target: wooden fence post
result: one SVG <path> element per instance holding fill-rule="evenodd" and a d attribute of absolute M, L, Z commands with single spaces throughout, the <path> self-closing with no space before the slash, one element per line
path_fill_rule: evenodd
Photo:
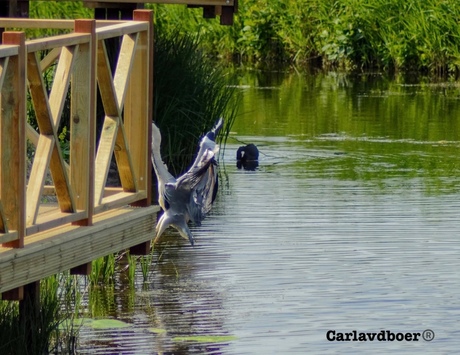
<path fill-rule="evenodd" d="M 25 36 L 24 32 L 12 32 L 8 31 L 3 33 L 3 44 L 19 45 L 19 55 L 10 57 L 8 63 L 1 92 L 1 111 L 0 133 L 1 151 L 0 176 L 0 193 L 4 211 L 8 221 L 8 229 L 18 231 L 18 239 L 4 244 L 2 246 L 20 248 L 24 247 L 24 239 L 26 232 L 26 138 L 25 130 L 26 116 L 26 67 Z"/>
<path fill-rule="evenodd" d="M 73 223 L 77 225 L 89 226 L 93 224 L 94 207 L 95 141 L 96 119 L 96 51 L 97 45 L 95 20 L 75 20 L 75 33 L 87 33 L 91 35 L 89 44 L 80 44 L 72 76 L 71 101 L 71 127 L 70 132 L 71 136 L 70 155 L 71 159 L 70 178 L 76 197 L 76 208 L 87 210 L 87 218 Z M 91 274 L 92 263 L 90 262 L 71 269 L 70 274 L 75 275 L 87 275 Z"/>
<path fill-rule="evenodd" d="M 74 224 L 89 226 L 93 224 L 94 204 L 95 145 L 96 115 L 96 55 L 97 41 L 95 32 L 96 28 L 95 20 L 75 20 L 75 33 L 89 33 L 91 38 L 88 44 L 80 44 L 77 55 L 76 61 L 72 75 L 71 100 L 70 155 L 71 159 L 70 164 L 70 179 L 76 198 L 76 208 L 87 211 L 87 219 L 75 222 Z"/>
<path fill-rule="evenodd" d="M 128 92 L 125 101 L 125 110 L 124 115 L 126 132 L 132 153 L 136 158 L 136 163 L 134 168 L 139 178 L 138 184 L 140 190 L 146 189 L 147 193 L 146 199 L 132 204 L 138 206 L 150 206 L 152 199 L 152 170 L 150 164 L 151 134 L 151 126 L 153 110 L 153 49 L 153 11 L 149 10 L 135 10 L 133 16 L 134 21 L 149 21 L 149 29 L 146 34 L 142 34 L 139 40 L 139 46 L 130 80 Z M 150 241 L 129 248 L 130 252 L 135 255 L 147 255 L 150 251 Z M 138 139 L 143 133 L 146 145 L 140 145 L 135 143 L 143 140 Z M 147 73 L 142 73 L 142 69 L 147 70 Z"/>
<path fill-rule="evenodd" d="M 140 190 L 146 190 L 147 194 L 146 199 L 135 203 L 136 206 L 147 206 L 151 205 L 152 195 L 152 171 L 150 163 L 151 135 L 151 130 L 153 98 L 153 11 L 149 10 L 134 10 L 133 20 L 137 21 L 145 21 L 149 22 L 149 31 L 140 34 L 139 42 L 135 60 L 130 77 L 128 91 L 125 100 L 124 115 L 125 129 L 129 146 L 134 162 L 135 175 L 138 179 L 137 183 Z"/>

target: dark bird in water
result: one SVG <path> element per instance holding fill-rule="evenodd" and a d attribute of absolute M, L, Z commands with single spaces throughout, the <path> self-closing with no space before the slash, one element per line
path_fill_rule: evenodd
<path fill-rule="evenodd" d="M 164 212 L 157 223 L 154 243 L 157 243 L 160 237 L 167 227 L 171 226 L 178 230 L 181 236 L 187 239 L 194 245 L 194 238 L 187 224 L 191 220 L 195 225 L 199 225 L 211 208 L 217 193 L 218 185 L 216 156 L 220 147 L 214 142 L 223 124 L 222 117 L 215 125 L 200 141 L 197 157 L 188 171 L 176 179 L 169 172 L 162 160 L 160 151 L 161 139 L 161 133 L 157 126 L 152 123 L 152 147 L 151 157 L 158 183 L 159 204 Z"/>
<path fill-rule="evenodd" d="M 242 166 L 246 170 L 255 170 L 258 166 L 259 151 L 255 144 L 250 143 L 245 146 L 240 146 L 236 153 L 237 165 L 239 170 Z"/>

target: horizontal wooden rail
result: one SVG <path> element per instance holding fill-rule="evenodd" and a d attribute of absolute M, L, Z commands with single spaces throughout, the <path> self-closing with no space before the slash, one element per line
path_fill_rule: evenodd
<path fill-rule="evenodd" d="M 0 18 L 0 27 L 7 29 L 27 29 L 31 28 L 38 29 L 69 29 L 73 31 L 75 22 L 74 20 L 50 19 L 37 19 L 15 18 Z"/>
<path fill-rule="evenodd" d="M 26 45 L 28 53 L 42 51 L 57 48 L 67 47 L 90 42 L 90 35 L 86 34 L 81 34 L 71 33 L 73 34 L 68 34 L 49 37 L 46 40 L 42 39 L 36 39 L 27 41 Z"/>
<path fill-rule="evenodd" d="M 110 38 L 117 36 L 121 36 L 134 33 L 148 30 L 148 25 L 144 22 L 134 22 L 126 23 L 113 24 L 102 27 L 99 27 L 96 31 L 98 40 Z"/>
<path fill-rule="evenodd" d="M 9 56 L 14 56 L 18 55 L 19 47 L 20 46 L 12 45 L 4 45 L 0 46 L 0 58 L 11 57 Z"/>
<path fill-rule="evenodd" d="M 73 30 L 75 27 L 75 20 L 64 20 L 58 19 L 54 20 L 46 19 L 14 18 L 6 18 L 0 17 L 0 27 L 7 29 L 62 29 Z M 129 23 L 133 23 L 137 21 L 128 22 L 120 20 L 97 20 L 95 24 L 97 28 L 120 24 L 129 26 Z"/>
<path fill-rule="evenodd" d="M 25 41 L 23 32 L 3 32 L 3 43 L 0 47 L 0 88 L 1 92 L 0 131 L 0 244 L 11 247 L 23 247 L 25 237 L 67 224 L 92 225 L 95 214 L 130 204 L 149 206 L 151 198 L 151 170 L 149 160 L 153 71 L 153 12 L 146 10 L 135 10 L 134 21 L 51 20 L 0 19 L 0 28 L 60 28 L 71 29 L 73 33 Z M 66 109 L 70 119 L 70 160 L 65 161 L 59 139 L 60 120 Z M 96 145 L 96 87 L 101 93 L 105 114 L 103 131 L 98 145 Z M 116 69 L 112 67 L 107 55 L 106 40 L 110 38 L 122 39 Z M 122 186 L 108 188 L 106 184 L 112 156 L 115 156 Z M 26 121 L 26 90 L 28 90 L 38 126 L 37 132 Z M 26 179 L 26 136 L 35 148 L 29 176 Z M 44 203 L 51 193 L 57 197 L 57 203 Z M 49 173 L 53 181 L 53 186 L 46 182 Z M 50 86 L 44 84 L 52 78 Z M 66 103 L 70 96 L 70 109 Z"/>

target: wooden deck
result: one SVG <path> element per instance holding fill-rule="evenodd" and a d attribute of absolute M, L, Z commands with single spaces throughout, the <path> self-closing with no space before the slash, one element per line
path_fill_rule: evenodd
<path fill-rule="evenodd" d="M 43 232 L 39 232 L 27 237 L 23 248 L 18 249 L 10 248 L 0 248 L 0 292 L 3 293 L 41 279 L 47 276 L 75 268 L 102 256 L 139 245 L 151 239 L 154 234 L 156 222 L 156 214 L 159 210 L 158 205 L 145 208 L 122 207 L 95 215 L 93 226 L 80 226 L 69 224 Z"/>
<path fill-rule="evenodd" d="M 0 241 L 0 291 L 4 299 L 22 298 L 21 287 L 62 271 L 83 266 L 96 258 L 125 249 L 143 245 L 145 250 L 153 237 L 158 206 L 150 206 L 152 197 L 152 182 L 150 157 L 153 90 L 153 13 L 146 10 L 135 10 L 132 21 L 63 20 L 37 20 L 0 18 L 0 27 L 8 29 L 3 34 L 0 50 Z M 40 39 L 26 40 L 23 28 L 70 28 L 73 33 Z M 70 119 L 68 130 L 70 134 L 69 159 L 65 159 L 59 139 L 60 121 L 66 109 Z M 116 68 L 112 66 L 107 54 L 107 39 L 119 38 L 120 48 Z M 96 121 L 97 89 L 100 93 L 104 114 L 102 132 L 96 144 Z M 115 158 L 121 183 L 119 187 L 108 187 L 106 183 L 113 155 Z M 38 126 L 37 131 L 27 123 L 27 110 L 34 112 Z M 27 156 L 27 144 L 33 147 L 33 159 Z M 44 203 L 51 195 L 55 196 L 56 204 Z M 29 175 L 26 166 L 29 158 L 31 166 Z"/>

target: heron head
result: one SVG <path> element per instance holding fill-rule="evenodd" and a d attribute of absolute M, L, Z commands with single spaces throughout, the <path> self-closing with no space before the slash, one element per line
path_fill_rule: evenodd
<path fill-rule="evenodd" d="M 166 229 L 170 226 L 174 227 L 179 233 L 182 237 L 189 240 L 192 246 L 194 245 L 194 239 L 192 234 L 190 230 L 187 225 L 186 216 L 182 214 L 174 214 L 171 210 L 167 210 L 160 218 L 157 223 L 156 230 L 156 235 L 154 241 L 154 245 L 158 242 L 160 237 Z"/>

